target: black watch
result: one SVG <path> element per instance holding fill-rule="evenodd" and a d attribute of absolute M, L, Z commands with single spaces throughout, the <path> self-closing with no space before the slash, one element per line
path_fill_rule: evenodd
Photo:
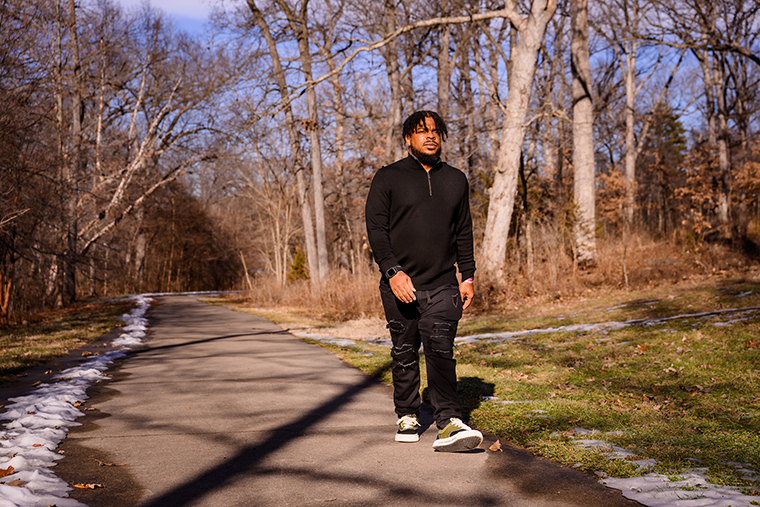
<path fill-rule="evenodd" d="M 397 265 L 393 266 L 385 271 L 385 276 L 388 278 L 386 279 L 390 279 L 394 276 L 400 271 L 402 270 L 401 266 Z"/>

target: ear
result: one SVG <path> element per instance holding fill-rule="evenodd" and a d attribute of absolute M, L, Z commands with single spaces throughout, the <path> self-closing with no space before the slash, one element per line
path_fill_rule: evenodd
<path fill-rule="evenodd" d="M 408 148 L 411 144 L 410 143 L 410 136 L 405 136 L 404 139 L 406 145 Z"/>

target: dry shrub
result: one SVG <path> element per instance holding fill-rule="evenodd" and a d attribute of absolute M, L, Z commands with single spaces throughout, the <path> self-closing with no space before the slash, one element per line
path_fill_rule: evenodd
<path fill-rule="evenodd" d="M 299 309 L 314 317 L 321 318 L 335 322 L 342 322 L 358 318 L 383 316 L 378 287 L 379 274 L 354 276 L 341 272 L 335 272 L 330 275 L 328 284 L 315 288 L 309 280 L 300 280 L 281 285 L 273 278 L 258 279 L 248 299 L 249 304 L 262 307 L 287 307 Z"/>
<path fill-rule="evenodd" d="M 504 276 L 501 280 L 486 280 L 476 275 L 476 297 L 472 307 L 473 313 L 491 313 L 528 299 L 567 298 L 581 295 L 589 290 L 608 288 L 638 289 L 658 284 L 670 284 L 691 278 L 730 273 L 739 274 L 747 269 L 755 260 L 726 244 L 705 242 L 686 231 L 677 231 L 665 238 L 657 238 L 645 233 L 632 234 L 626 244 L 618 237 L 605 236 L 597 238 L 598 259 L 593 266 L 579 267 L 573 261 L 573 252 L 568 240 L 556 230 L 546 227 L 533 236 L 534 268 L 528 273 L 525 252 L 518 255 L 513 247 Z"/>
<path fill-rule="evenodd" d="M 533 270 L 528 272 L 526 246 L 521 242 L 519 249 L 512 244 L 504 276 L 499 280 L 488 280 L 476 273 L 476 295 L 468 314 L 496 313 L 530 299 L 541 300 L 581 296 L 590 290 L 611 288 L 638 289 L 662 283 L 671 284 L 690 278 L 744 271 L 753 260 L 725 244 L 704 242 L 685 231 L 674 232 L 669 237 L 657 239 L 645 233 L 633 233 L 625 245 L 619 237 L 603 236 L 597 239 L 598 258 L 595 265 L 582 268 L 574 264 L 572 248 L 566 233 L 549 225 L 536 225 L 533 235 Z M 249 298 L 249 304 L 262 307 L 286 307 L 298 309 L 313 317 L 336 323 L 366 317 L 383 317 L 378 289 L 379 273 L 353 276 L 337 272 L 330 275 L 330 283 L 315 289 L 307 279 L 279 286 L 273 278 L 258 279 Z"/>

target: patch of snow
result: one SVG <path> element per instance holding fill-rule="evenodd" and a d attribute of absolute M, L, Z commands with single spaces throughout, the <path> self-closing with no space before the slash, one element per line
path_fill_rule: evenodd
<path fill-rule="evenodd" d="M 318 341 L 344 347 L 359 347 L 363 344 L 367 343 L 391 348 L 392 343 L 389 338 L 380 336 L 372 337 L 364 339 L 352 339 L 314 333 L 310 333 L 291 330 L 290 333 L 297 337 Z"/>
<path fill-rule="evenodd" d="M 563 332 L 568 333 L 596 333 L 617 330 L 636 325 L 649 327 L 675 320 L 691 318 L 704 318 L 714 316 L 731 316 L 749 312 L 760 312 L 760 307 L 748 307 L 746 308 L 735 308 L 658 318 L 648 319 L 636 319 L 620 322 L 614 321 L 590 324 L 579 324 L 546 328 L 541 328 L 511 332 L 484 333 L 457 338 L 456 343 L 473 343 L 481 341 L 502 342 L 515 340 L 540 334 Z M 730 323 L 739 322 L 740 316 L 735 319 L 727 321 Z"/>
<path fill-rule="evenodd" d="M 293 333 L 297 336 L 301 338 L 311 339 L 314 340 L 343 347 L 351 347 L 357 345 L 357 342 L 354 340 L 321 335 L 309 333 Z"/>
<path fill-rule="evenodd" d="M 627 459 L 635 456 L 635 454 L 627 450 L 610 444 L 602 440 L 594 439 L 580 439 L 574 440 L 574 444 L 585 449 L 597 449 L 602 450 L 607 457 L 611 459 Z"/>
<path fill-rule="evenodd" d="M 60 507 L 87 507 L 75 499 L 67 498 L 71 489 L 65 482 L 54 475 L 50 468 L 55 465 L 55 461 L 64 457 L 55 451 L 71 427 L 80 424 L 74 421 L 83 414 L 77 407 L 83 400 L 87 399 L 86 390 L 91 384 L 108 377 L 104 373 L 112 362 L 123 355 L 130 349 L 143 343 L 148 323 L 144 316 L 152 299 L 143 296 L 134 296 L 133 300 L 137 307 L 121 318 L 125 323 L 122 334 L 112 342 L 114 350 L 103 354 L 90 356 L 78 366 L 67 369 L 52 378 L 53 382 L 44 384 L 22 396 L 13 398 L 0 419 L 8 421 L 0 433 L 0 469 L 8 471 L 13 466 L 13 473 L 0 479 L 0 507 L 43 507 L 53 505 Z"/>
<path fill-rule="evenodd" d="M 653 473 L 646 474 L 642 477 L 622 478 L 606 478 L 599 481 L 609 487 L 621 490 L 623 496 L 650 507 L 750 507 L 753 501 L 757 502 L 757 497 L 744 495 L 740 487 L 720 486 L 709 483 L 706 476 L 707 469 L 701 468 L 695 468 L 678 475 L 677 480 L 670 476 Z"/>
<path fill-rule="evenodd" d="M 600 482 L 611 488 L 619 489 L 625 497 L 636 501 L 648 507 L 750 507 L 753 501 L 757 502 L 757 497 L 745 495 L 742 488 L 712 484 L 707 481 L 707 468 L 693 468 L 675 476 L 653 473 L 647 473 L 640 477 L 622 478 L 606 477 L 606 474 L 597 473 L 603 477 Z M 632 461 L 635 454 L 627 450 L 598 439 L 576 439 L 575 444 L 588 449 L 600 449 L 609 459 L 625 459 L 637 466 L 640 472 L 658 465 L 657 461 L 652 459 Z M 757 481 L 760 476 L 751 468 L 752 464 L 736 463 L 726 463 L 741 473 L 743 478 Z M 574 433 L 585 436 L 601 434 L 600 432 L 578 428 L 573 428 Z"/>

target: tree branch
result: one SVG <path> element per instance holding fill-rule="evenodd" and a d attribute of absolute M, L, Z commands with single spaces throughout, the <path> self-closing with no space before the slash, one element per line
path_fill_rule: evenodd
<path fill-rule="evenodd" d="M 526 21 L 522 18 L 514 7 L 511 5 L 499 10 L 460 16 L 433 18 L 416 22 L 397 29 L 376 42 L 356 49 L 350 54 L 333 70 L 315 79 L 306 82 L 297 87 L 296 91 L 281 101 L 277 108 L 271 115 L 276 115 L 292 102 L 303 95 L 307 89 L 311 88 L 339 73 L 355 58 L 364 52 L 370 52 L 382 48 L 403 34 L 419 28 L 450 24 L 461 24 L 498 18 L 508 19 L 520 32 L 526 28 Z M 249 1 L 249 6 L 253 11 L 254 7 Z"/>

